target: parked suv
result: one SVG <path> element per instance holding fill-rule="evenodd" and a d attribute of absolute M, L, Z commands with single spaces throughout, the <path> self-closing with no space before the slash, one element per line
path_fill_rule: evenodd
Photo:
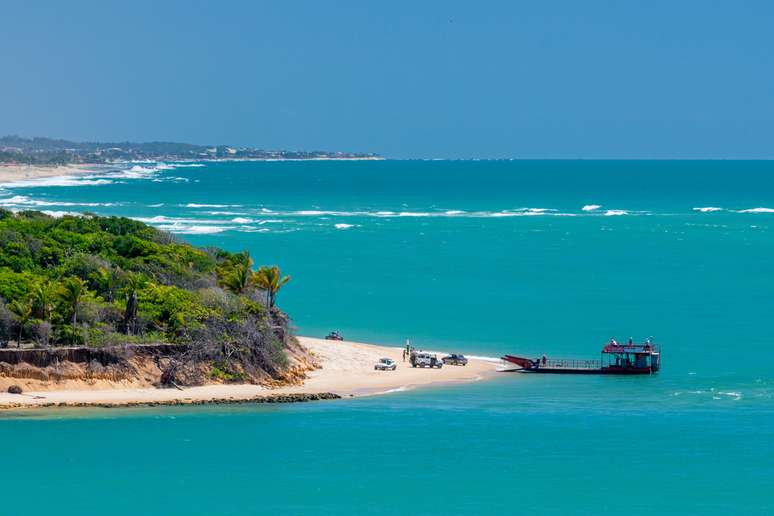
<path fill-rule="evenodd" d="M 443 362 L 437 358 L 437 356 L 429 353 L 423 352 L 412 352 L 410 358 L 410 362 L 413 367 L 418 367 L 422 368 L 427 367 L 434 368 L 432 367 L 442 368 Z"/>
<path fill-rule="evenodd" d="M 465 366 L 468 362 L 468 360 L 464 355 L 460 354 L 451 354 L 442 358 L 443 363 L 449 365 Z"/>
<path fill-rule="evenodd" d="M 395 371 L 397 366 L 395 361 L 389 358 L 382 358 L 375 364 L 374 369 L 379 370 L 385 371 L 386 370 L 390 370 Z"/>

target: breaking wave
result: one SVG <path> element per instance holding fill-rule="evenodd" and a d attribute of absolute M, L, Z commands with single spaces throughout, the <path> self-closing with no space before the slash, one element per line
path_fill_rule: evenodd
<path fill-rule="evenodd" d="M 186 204 L 181 206 L 188 208 L 222 208 L 241 207 L 241 205 L 233 204 L 207 204 L 191 203 Z"/>
<path fill-rule="evenodd" d="M 703 213 L 707 213 L 711 212 L 722 211 L 722 208 L 716 207 L 694 207 L 693 210 L 696 211 Z"/>
<path fill-rule="evenodd" d="M 112 184 L 113 181 L 106 179 L 97 179 L 97 175 L 88 175 L 86 176 L 57 176 L 33 179 L 2 184 L 3 189 L 22 188 L 57 187 L 90 186 Z"/>
<path fill-rule="evenodd" d="M 0 199 L 0 206 L 24 206 L 47 207 L 61 206 L 76 207 L 107 207 L 116 205 L 116 203 L 84 202 L 53 201 L 37 200 L 21 195 L 17 195 L 9 198 Z"/>
<path fill-rule="evenodd" d="M 582 207 L 582 211 L 587 212 L 593 211 L 597 210 L 603 206 L 600 205 L 592 204 L 590 205 L 585 205 Z"/>
<path fill-rule="evenodd" d="M 756 208 L 755 208 L 740 210 L 738 210 L 737 213 L 774 213 L 774 208 L 760 207 Z"/>
<path fill-rule="evenodd" d="M 170 225 L 163 225 L 157 226 L 159 229 L 173 233 L 180 234 L 211 234 L 220 233 L 234 228 L 225 226 L 205 225 L 195 225 L 174 224 Z"/>

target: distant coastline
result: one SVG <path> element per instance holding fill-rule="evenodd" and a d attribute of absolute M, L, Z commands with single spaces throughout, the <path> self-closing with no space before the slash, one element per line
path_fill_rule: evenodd
<path fill-rule="evenodd" d="M 66 165 L 111 164 L 130 162 L 172 161 L 269 160 L 374 160 L 383 159 L 378 154 L 370 153 L 331 151 L 318 151 L 268 150 L 242 146 L 226 145 L 201 145 L 172 142 L 79 142 L 41 137 L 27 138 L 16 136 L 0 136 L 0 162 L 16 165 Z"/>

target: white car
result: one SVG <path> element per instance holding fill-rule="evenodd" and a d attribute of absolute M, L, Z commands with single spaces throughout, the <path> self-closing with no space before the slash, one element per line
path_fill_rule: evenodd
<path fill-rule="evenodd" d="M 381 371 L 392 370 L 392 371 L 396 370 L 397 365 L 395 361 L 389 358 L 381 358 L 374 366 L 374 370 L 383 370 Z"/>

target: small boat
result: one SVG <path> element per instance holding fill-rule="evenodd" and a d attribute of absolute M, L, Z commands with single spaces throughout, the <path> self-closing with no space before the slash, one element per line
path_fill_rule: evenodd
<path fill-rule="evenodd" d="M 630 341 L 628 344 L 620 344 L 613 340 L 602 348 L 600 359 L 585 360 L 571 359 L 550 359 L 545 356 L 534 360 L 511 355 L 504 355 L 501 359 L 518 367 L 503 370 L 531 373 L 577 374 L 605 374 L 628 375 L 651 374 L 658 372 L 660 368 L 660 348 L 649 340 L 642 344 L 635 344 Z"/>

